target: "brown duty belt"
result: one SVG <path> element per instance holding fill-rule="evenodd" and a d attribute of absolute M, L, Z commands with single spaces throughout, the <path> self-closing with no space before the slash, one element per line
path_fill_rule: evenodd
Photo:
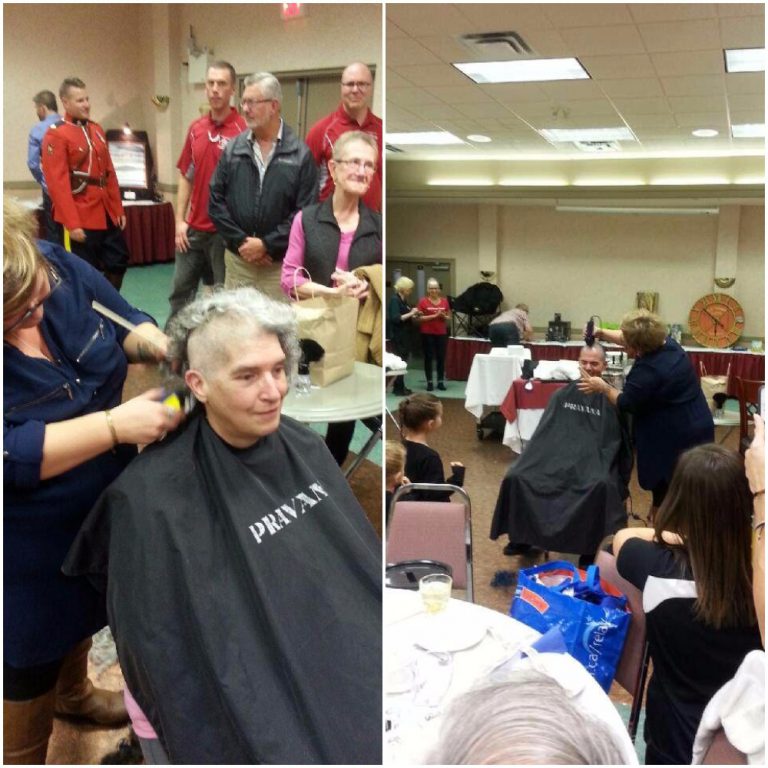
<path fill-rule="evenodd" d="M 75 172 L 70 172 L 70 182 L 73 191 L 81 191 L 86 186 L 95 186 L 101 188 L 106 187 L 107 181 L 107 177 L 106 175 L 96 178 L 81 175 Z"/>

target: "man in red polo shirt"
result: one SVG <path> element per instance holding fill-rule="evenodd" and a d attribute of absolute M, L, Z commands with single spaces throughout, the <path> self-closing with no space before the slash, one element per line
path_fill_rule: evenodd
<path fill-rule="evenodd" d="M 168 322 L 188 303 L 195 297 L 200 279 L 207 285 L 224 284 L 224 242 L 208 215 L 209 183 L 224 148 L 229 141 L 247 128 L 244 118 L 229 104 L 236 88 L 236 75 L 234 67 L 226 61 L 218 61 L 211 64 L 206 73 L 206 95 L 211 111 L 191 124 L 177 166 L 180 172 L 177 197 L 176 220 L 176 256 L 173 287 L 169 300 L 171 311 Z"/>
<path fill-rule="evenodd" d="M 90 103 L 85 84 L 80 78 L 70 77 L 62 82 L 59 93 L 65 112 L 64 119 L 52 124 L 44 135 L 41 162 L 52 205 L 53 219 L 68 229 L 72 252 L 103 272 L 112 285 L 119 291 L 128 263 L 129 256 L 122 233 L 126 222 L 116 175 L 109 152 L 104 132 L 100 125 L 90 120 Z"/>
<path fill-rule="evenodd" d="M 341 134 L 351 131 L 363 131 L 369 134 L 376 140 L 378 148 L 378 159 L 376 171 L 368 191 L 362 199 L 366 206 L 377 212 L 381 212 L 382 196 L 382 149 L 383 143 L 382 120 L 371 112 L 369 108 L 372 91 L 373 79 L 369 68 L 364 63 L 356 62 L 347 66 L 342 74 L 341 83 L 341 104 L 336 111 L 321 119 L 310 128 L 305 140 L 314 157 L 319 169 L 319 201 L 323 201 L 333 193 L 334 183 L 328 169 L 328 162 L 332 157 L 333 146 Z"/>

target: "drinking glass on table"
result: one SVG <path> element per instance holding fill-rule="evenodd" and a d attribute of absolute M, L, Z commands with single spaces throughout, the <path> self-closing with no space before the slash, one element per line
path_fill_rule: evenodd
<path fill-rule="evenodd" d="M 444 610 L 447 606 L 451 595 L 452 583 L 452 577 L 446 574 L 430 574 L 421 578 L 419 582 L 419 590 L 424 608 L 428 614 L 437 614 Z"/>

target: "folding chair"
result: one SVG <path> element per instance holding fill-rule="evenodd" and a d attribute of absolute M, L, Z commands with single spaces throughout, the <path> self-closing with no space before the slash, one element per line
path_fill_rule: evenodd
<path fill-rule="evenodd" d="M 420 578 L 433 574 L 440 574 L 453 575 L 451 565 L 432 560 L 407 560 L 386 566 L 385 587 L 399 589 L 418 590 Z"/>
<path fill-rule="evenodd" d="M 646 621 L 642 603 L 642 591 L 618 575 L 615 556 L 601 549 L 596 555 L 595 562 L 599 569 L 600 577 L 621 591 L 627 597 L 631 613 L 631 620 L 623 651 L 616 672 L 615 679 L 633 698 L 627 729 L 633 744 L 636 736 L 648 672 L 650 659 L 646 634 Z"/>
<path fill-rule="evenodd" d="M 407 560 L 422 559 L 434 560 L 449 565 L 453 571 L 453 588 L 466 590 L 467 601 L 474 602 L 472 555 L 471 502 L 464 488 L 447 484 L 415 483 L 398 488 L 393 497 L 391 517 L 387 526 L 386 563 L 392 564 Z M 462 498 L 461 502 L 404 501 L 399 499 L 415 490 L 436 491 L 450 491 Z"/>
<path fill-rule="evenodd" d="M 760 388 L 764 386 L 764 381 L 749 380 L 736 377 L 737 392 L 739 400 L 740 423 L 739 428 L 739 451 L 743 456 L 751 443 L 750 425 L 754 423 L 753 417 L 759 410 Z"/>

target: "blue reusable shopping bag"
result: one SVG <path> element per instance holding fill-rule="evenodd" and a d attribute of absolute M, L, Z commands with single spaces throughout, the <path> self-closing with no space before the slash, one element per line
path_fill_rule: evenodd
<path fill-rule="evenodd" d="M 630 620 L 626 598 L 612 586 L 600 580 L 597 566 L 591 565 L 585 573 L 566 561 L 552 561 L 519 571 L 517 587 L 510 611 L 512 617 L 543 633 L 556 626 L 563 635 L 568 652 L 587 669 L 605 691 L 609 690 L 621 655 Z"/>

